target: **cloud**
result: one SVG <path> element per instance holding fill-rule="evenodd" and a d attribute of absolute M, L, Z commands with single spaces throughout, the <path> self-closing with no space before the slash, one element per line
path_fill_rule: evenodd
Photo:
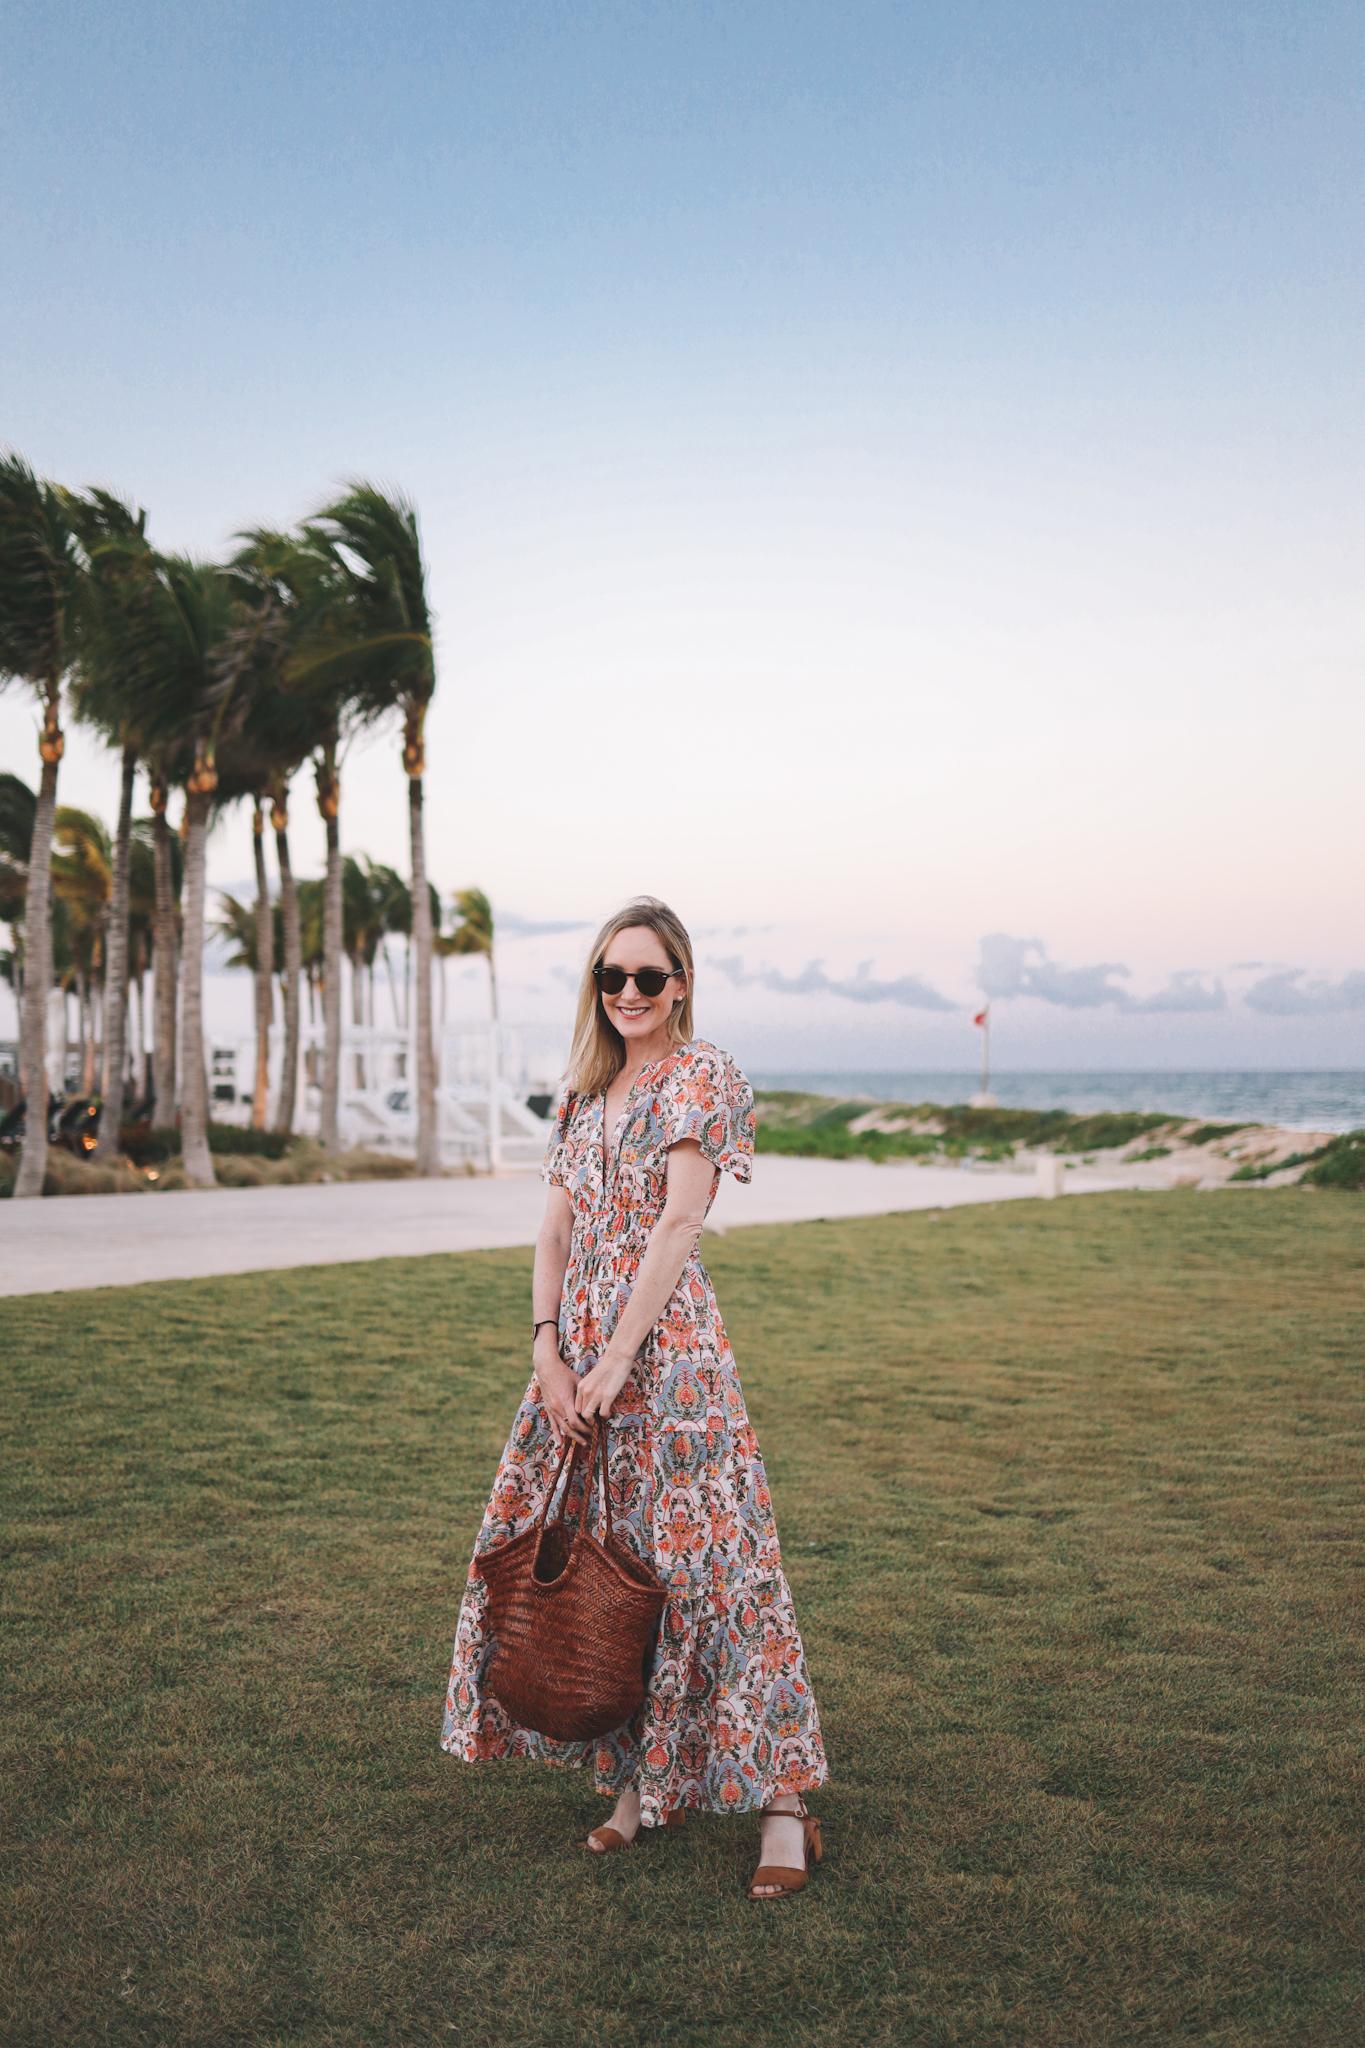
<path fill-rule="evenodd" d="M 1166 987 L 1147 997 L 1132 1002 L 1124 1006 L 1136 1013 L 1189 1013 L 1218 1011 L 1227 1007 L 1228 999 L 1221 981 L 1208 982 L 1199 971 L 1182 970 L 1174 973 Z"/>
<path fill-rule="evenodd" d="M 1013 996 L 1031 996 L 1068 1008 L 1093 1008 L 1110 1002 L 1123 1007 L 1131 1001 L 1127 991 L 1114 984 L 1111 977 L 1130 973 L 1121 963 L 1103 963 L 1081 968 L 1067 968 L 1051 961 L 1041 940 L 1016 938 L 999 932 L 982 937 L 977 973 L 978 985 L 989 998 L 1002 999 Z"/>
<path fill-rule="evenodd" d="M 1244 999 L 1248 1007 L 1264 1014 L 1279 1016 L 1322 1014 L 1365 1009 L 1365 971 L 1355 971 L 1334 982 L 1321 979 L 1305 981 L 1306 969 L 1285 968 L 1266 975 L 1246 990 Z"/>
<path fill-rule="evenodd" d="M 707 964 L 724 974 L 734 985 L 759 987 L 773 993 L 801 995 L 830 995 L 865 1004 L 888 1002 L 905 1007 L 949 1011 L 960 1007 L 914 975 L 905 975 L 888 981 L 873 977 L 871 959 L 859 963 L 852 978 L 834 979 L 827 974 L 821 960 L 810 960 L 798 974 L 790 975 L 770 966 L 748 969 L 738 954 L 724 958 L 709 958 Z"/>
<path fill-rule="evenodd" d="M 1025 995 L 1068 1009 L 1089 1009 L 1108 1005 L 1127 1013 L 1190 1013 L 1223 1009 L 1228 1001 L 1222 984 L 1191 970 L 1177 971 L 1164 988 L 1147 997 L 1137 998 L 1114 977 L 1128 977 L 1131 971 L 1122 963 L 1102 962 L 1080 967 L 1068 967 L 1051 960 L 1042 941 L 995 933 L 981 938 L 977 982 L 986 996 L 994 1001 Z"/>

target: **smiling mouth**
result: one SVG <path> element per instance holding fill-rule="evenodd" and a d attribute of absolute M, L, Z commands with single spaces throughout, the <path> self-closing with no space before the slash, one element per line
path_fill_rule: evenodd
<path fill-rule="evenodd" d="M 648 1005 L 630 1007 L 618 1005 L 618 1014 L 630 1017 L 640 1016 L 648 1014 Z"/>

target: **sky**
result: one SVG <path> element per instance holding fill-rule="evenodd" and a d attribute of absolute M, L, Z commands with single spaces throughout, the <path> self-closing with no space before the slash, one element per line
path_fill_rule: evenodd
<path fill-rule="evenodd" d="M 477 883 L 495 904 L 505 1015 L 562 1042 L 592 931 L 641 890 L 671 902 L 697 943 L 697 1028 L 759 1067 L 967 1067 L 976 1055 L 972 1014 L 989 998 L 997 1063 L 1020 1067 L 1365 1065 L 1362 875 L 1362 186 L 1365 19 L 1356 5 L 1158 0 L 649 4 L 162 5 L 13 0 L 6 14 L 7 143 L 0 166 L 0 438 L 59 481 L 108 484 L 146 506 L 157 544 L 216 555 L 243 526 L 296 520 L 352 475 L 398 486 L 418 505 L 438 622 L 439 689 L 429 728 L 429 868 L 442 891 Z M 407 807 L 396 734 L 375 733 L 346 762 L 342 827 L 347 847 L 404 866 Z M 77 730 L 62 768 L 64 799 L 113 815 L 115 763 Z M 0 764 L 34 779 L 34 715 L 16 687 L 0 692 Z M 211 842 L 210 883 L 241 889 L 251 865 L 244 819 L 228 816 Z M 297 868 L 317 871 L 322 838 L 303 783 L 295 802 Z M 457 1014 L 479 1019 L 484 989 L 468 968 L 452 984 Z M 210 1015 L 246 1019 L 246 991 L 215 983 Z"/>

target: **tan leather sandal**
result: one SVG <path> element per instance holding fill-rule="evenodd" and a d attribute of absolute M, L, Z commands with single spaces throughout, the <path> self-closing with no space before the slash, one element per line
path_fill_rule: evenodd
<path fill-rule="evenodd" d="M 748 1898 L 763 1901 L 774 1899 L 797 1892 L 806 1885 L 812 1862 L 818 1865 L 823 1856 L 820 1819 L 808 1813 L 803 1799 L 790 1815 L 802 1819 L 804 1859 L 801 1867 L 761 1864 L 754 1873 L 747 1891 Z M 766 1885 L 777 1886 L 775 1891 L 765 1892 L 755 1888 Z M 763 1809 L 765 1815 L 772 1809 Z"/>
<path fill-rule="evenodd" d="M 593 1841 L 601 1843 L 601 1849 L 591 1853 L 609 1853 L 634 1846 L 644 1829 L 638 1827 L 635 1834 L 628 1838 L 608 1824 L 602 1824 L 590 1830 L 585 1838 L 580 1838 L 578 1846 L 588 1849 Z M 664 1825 L 671 1828 L 681 1826 L 685 1818 L 685 1809 L 674 1808 L 665 1817 Z"/>

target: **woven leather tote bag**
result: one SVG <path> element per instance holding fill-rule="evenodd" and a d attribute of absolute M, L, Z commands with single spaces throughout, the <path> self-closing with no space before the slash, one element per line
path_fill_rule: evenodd
<path fill-rule="evenodd" d="M 613 1534 L 607 1462 L 608 1427 L 594 1416 L 586 1454 L 582 1498 L 576 1526 L 570 1527 L 564 1514 L 582 1448 L 568 1437 L 538 1520 L 519 1536 L 483 1554 L 478 1566 L 488 1588 L 487 1627 L 494 1644 L 481 1682 L 517 1725 L 560 1740 L 587 1739 L 613 1731 L 630 1719 L 644 1698 L 667 1587 L 651 1566 Z M 589 1528 L 596 1474 L 600 1467 L 605 1526 L 601 1538 Z M 568 1473 L 557 1519 L 547 1519 L 567 1464 Z"/>

